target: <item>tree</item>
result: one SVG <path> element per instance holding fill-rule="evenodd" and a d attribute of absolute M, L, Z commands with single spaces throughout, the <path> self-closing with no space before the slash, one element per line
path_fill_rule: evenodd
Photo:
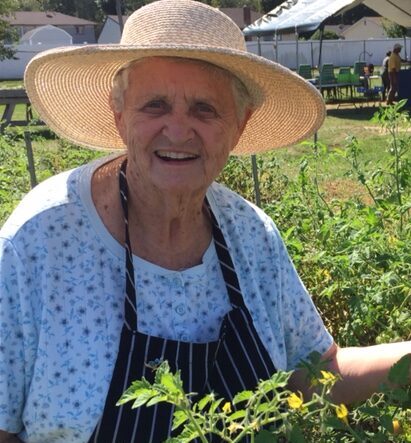
<path fill-rule="evenodd" d="M 53 11 L 94 21 L 100 21 L 102 18 L 102 14 L 97 1 L 93 0 L 39 0 L 40 6 L 41 11 Z"/>
<path fill-rule="evenodd" d="M 13 58 L 15 52 L 12 47 L 8 46 L 7 43 L 11 43 L 17 40 L 17 34 L 14 29 L 10 25 L 6 18 L 11 15 L 14 10 L 14 2 L 11 0 L 2 0 L 0 3 L 0 61 L 6 59 Z"/>
<path fill-rule="evenodd" d="M 14 9 L 20 11 L 40 11 L 41 9 L 41 5 L 38 0 L 15 0 L 14 2 L 15 6 Z"/>
<path fill-rule="evenodd" d="M 261 0 L 262 12 L 267 13 L 275 8 L 281 4 L 285 0 Z"/>
<path fill-rule="evenodd" d="M 212 6 L 220 8 L 234 8 L 239 7 L 248 6 L 253 10 L 257 11 L 261 11 L 262 9 L 260 0 L 212 0 L 211 2 L 203 1 L 203 3 L 211 4 Z"/>
<path fill-rule="evenodd" d="M 324 30 L 323 35 L 323 40 L 337 40 L 340 38 L 336 32 L 328 30 Z M 320 38 L 320 31 L 318 28 L 311 37 L 311 40 L 319 40 Z"/>
<path fill-rule="evenodd" d="M 399 25 L 386 19 L 382 20 L 382 25 L 387 37 L 392 38 L 403 38 L 406 34 L 407 31 L 405 27 Z"/>

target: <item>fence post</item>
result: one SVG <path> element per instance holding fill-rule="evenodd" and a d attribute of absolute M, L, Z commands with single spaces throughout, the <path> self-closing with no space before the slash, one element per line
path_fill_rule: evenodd
<path fill-rule="evenodd" d="M 29 131 L 24 131 L 24 137 L 26 149 L 27 158 L 28 162 L 28 169 L 30 176 L 31 189 L 32 188 L 33 188 L 37 185 L 37 181 L 35 171 L 34 159 L 31 140 Z"/>

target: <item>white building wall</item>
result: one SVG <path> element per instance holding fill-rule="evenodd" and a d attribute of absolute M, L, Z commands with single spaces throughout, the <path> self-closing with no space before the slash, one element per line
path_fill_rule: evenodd
<path fill-rule="evenodd" d="M 17 50 L 15 54 L 16 60 L 11 59 L 7 60 L 0 61 L 0 80 L 14 80 L 23 79 L 25 69 L 29 61 L 36 55 L 41 52 L 46 50 L 55 48 L 62 45 L 48 44 L 34 45 L 26 44 L 22 44 L 17 46 Z M 74 48 L 76 45 L 73 45 Z"/>
<path fill-rule="evenodd" d="M 121 36 L 119 24 L 113 20 L 109 16 L 105 23 L 98 39 L 98 44 L 104 44 L 119 43 Z"/>
<path fill-rule="evenodd" d="M 353 66 L 355 61 L 359 60 L 374 64 L 378 70 L 387 51 L 391 49 L 396 42 L 404 45 L 404 39 L 372 39 L 355 41 L 339 40 L 323 40 L 322 63 L 333 63 L 335 67 L 344 66 Z M 295 41 L 278 41 L 278 62 L 291 69 L 296 69 L 299 64 L 309 64 L 313 66 L 318 66 L 319 48 L 319 41 L 298 41 L 298 61 Z M 22 45 L 17 46 L 16 60 L 5 60 L 0 62 L 0 79 L 22 79 L 26 65 L 36 54 L 44 50 L 53 48 L 60 45 L 43 44 L 34 46 Z M 261 41 L 261 55 L 276 62 L 276 54 L 274 42 Z M 400 56 L 411 58 L 411 38 L 406 39 L 406 52 L 404 47 Z M 247 47 L 250 52 L 258 54 L 258 42 L 247 42 Z"/>
<path fill-rule="evenodd" d="M 353 66 L 355 61 L 363 61 L 374 64 L 378 70 L 387 51 L 392 49 L 394 44 L 397 43 L 404 45 L 404 39 L 372 39 L 368 40 L 324 40 L 322 48 L 322 63 L 332 63 L 335 67 L 348 66 Z M 276 61 L 285 66 L 291 69 L 296 69 L 299 64 L 309 64 L 316 67 L 318 64 L 320 46 L 318 41 L 298 41 L 298 55 L 297 53 L 295 40 L 293 41 L 279 41 L 277 51 L 275 49 L 275 41 L 261 41 L 261 55 L 271 60 Z M 406 49 L 402 49 L 401 56 L 411 58 L 411 38 L 406 38 Z M 258 54 L 258 42 L 247 42 L 248 51 L 253 53 Z"/>
<path fill-rule="evenodd" d="M 383 39 L 387 38 L 384 29 L 382 25 L 369 18 L 363 18 L 355 24 L 343 32 L 344 39 L 351 40 L 376 39 Z"/>

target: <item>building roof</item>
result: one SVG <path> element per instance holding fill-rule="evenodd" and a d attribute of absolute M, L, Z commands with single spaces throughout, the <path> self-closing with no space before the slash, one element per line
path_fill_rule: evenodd
<path fill-rule="evenodd" d="M 67 25 L 65 26 L 95 25 L 96 23 L 91 21 L 68 15 L 57 12 L 48 12 L 26 11 L 16 11 L 7 16 L 2 16 L 3 19 L 7 21 L 13 26 L 42 26 L 46 25 L 61 26 Z"/>
<path fill-rule="evenodd" d="M 338 25 L 325 25 L 324 30 L 326 31 L 330 31 L 335 32 L 338 36 L 342 36 L 345 30 L 351 27 L 353 25 L 340 24 Z"/>
<path fill-rule="evenodd" d="M 368 22 L 372 22 L 379 26 L 383 27 L 383 23 L 384 19 L 383 17 L 363 17 L 347 28 L 343 29 L 342 35 L 344 35 L 351 30 L 355 29 L 359 26 L 365 25 Z"/>
<path fill-rule="evenodd" d="M 244 16 L 244 8 L 240 7 L 236 8 L 218 8 L 227 15 L 242 29 L 249 24 L 249 23 L 245 23 Z M 259 18 L 264 14 L 251 10 L 250 9 L 250 24 Z M 108 19 L 109 18 L 117 23 L 118 23 L 118 15 L 108 15 Z M 124 14 L 123 19 L 123 23 L 125 23 L 129 16 Z"/>
<path fill-rule="evenodd" d="M 30 42 L 33 38 L 39 35 L 45 37 L 52 36 L 53 43 L 55 43 L 57 39 L 56 38 L 56 33 L 61 42 L 65 44 L 72 44 L 72 36 L 63 29 L 50 25 L 44 25 L 31 30 L 25 33 L 20 39 L 20 43 Z M 50 38 L 46 38 L 45 42 L 50 41 Z"/>

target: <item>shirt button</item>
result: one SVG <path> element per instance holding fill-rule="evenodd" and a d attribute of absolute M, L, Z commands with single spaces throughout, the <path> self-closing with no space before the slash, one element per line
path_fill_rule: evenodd
<path fill-rule="evenodd" d="M 175 308 L 176 313 L 180 315 L 184 315 L 186 311 L 185 307 L 181 304 L 179 305 Z"/>

